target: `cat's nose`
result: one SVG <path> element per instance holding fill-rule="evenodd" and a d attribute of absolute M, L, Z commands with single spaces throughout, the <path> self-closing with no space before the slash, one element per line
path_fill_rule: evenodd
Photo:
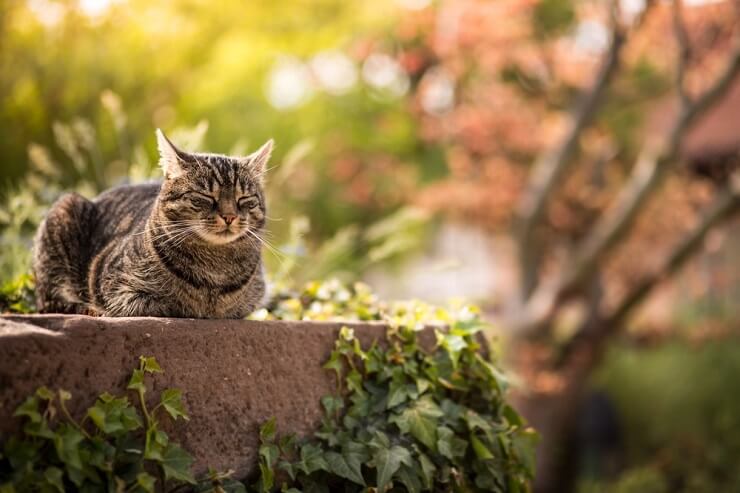
<path fill-rule="evenodd" d="M 227 224 L 225 225 L 230 225 L 237 217 L 236 215 L 228 214 L 222 214 L 221 216 L 224 221 Z"/>

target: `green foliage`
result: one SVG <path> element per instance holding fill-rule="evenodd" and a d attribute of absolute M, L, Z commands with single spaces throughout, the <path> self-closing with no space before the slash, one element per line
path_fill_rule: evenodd
<path fill-rule="evenodd" d="M 615 481 L 607 485 L 599 482 L 585 482 L 579 486 L 578 493 L 667 493 L 671 490 L 668 485 L 666 480 L 660 472 L 650 467 L 638 467 L 625 472 Z"/>
<path fill-rule="evenodd" d="M 65 403 L 71 399 L 71 394 L 64 390 L 54 392 L 42 386 L 18 408 L 14 415 L 24 420 L 22 436 L 12 437 L 5 442 L 0 459 L 0 492 L 105 491 L 148 492 L 171 490 L 195 481 L 189 469 L 193 459 L 179 445 L 169 440 L 167 434 L 159 429 L 160 420 L 165 413 L 175 420 L 181 417 L 188 420 L 182 404 L 180 390 L 168 389 L 163 392 L 157 405 L 150 410 L 144 398 L 147 389 L 144 380 L 145 375 L 162 371 L 153 357 L 141 357 L 139 368 L 134 370 L 128 388 L 135 391 L 138 397 L 138 406 L 133 405 L 126 396 L 118 397 L 104 392 L 87 411 L 83 420 L 78 423 L 70 414 Z M 207 482 L 211 483 L 222 478 L 209 477 Z"/>
<path fill-rule="evenodd" d="M 537 4 L 533 12 L 533 25 L 536 35 L 541 38 L 553 37 L 557 35 L 561 34 L 571 27 L 576 19 L 575 9 L 571 0 L 540 0 Z"/>
<path fill-rule="evenodd" d="M 364 348 L 349 327 L 342 328 L 334 350 L 324 366 L 337 376 L 337 394 L 322 399 L 325 415 L 320 430 L 309 439 L 301 442 L 289 437 L 277 441 L 274 421 L 267 422 L 261 431 L 260 476 L 254 487 L 259 491 L 273 491 L 281 474 L 288 477 L 280 484 L 284 491 L 365 491 L 369 487 L 382 491 L 527 491 L 533 465 L 533 449 L 536 435 L 504 400 L 506 383 L 500 372 L 481 352 L 481 330 L 485 327 L 476 309 L 464 305 L 445 311 L 419 302 L 384 304 L 379 302 L 365 286 L 358 284 L 351 289 L 331 280 L 326 283 L 309 283 L 302 291 L 280 297 L 266 311 L 256 314 L 256 318 L 385 320 L 391 327 L 384 342 Z M 421 330 L 428 325 L 435 326 L 436 342 L 424 340 Z"/>
<path fill-rule="evenodd" d="M 34 286 L 32 276 L 28 274 L 23 274 L 18 277 L 4 283 L 0 284 L 0 313 L 4 312 L 21 313 L 30 313 L 35 311 L 35 301 Z"/>
<path fill-rule="evenodd" d="M 612 349 L 595 381 L 610 394 L 619 411 L 625 438 L 625 462 L 628 469 L 613 485 L 614 489 L 599 491 L 669 491 L 679 493 L 715 491 L 740 491 L 740 472 L 737 467 L 737 459 L 740 455 L 740 417 L 736 411 L 740 406 L 740 389 L 736 377 L 740 371 L 740 355 L 735 338 L 729 335 L 729 340 L 704 342 L 697 345 L 677 340 L 646 348 L 618 346 Z M 654 486 L 641 488 L 625 488 L 639 480 Z"/>
<path fill-rule="evenodd" d="M 126 398 L 103 393 L 78 424 L 67 411 L 66 403 L 72 396 L 62 389 L 56 393 L 42 387 L 15 411 L 25 422 L 22 436 L 8 439 L 0 459 L 0 491 L 162 491 L 192 484 L 196 492 L 341 491 L 465 491 L 529 492 L 536 435 L 505 401 L 506 380 L 485 354 L 481 332 L 485 327 L 476 308 L 459 304 L 446 311 L 420 302 L 383 303 L 362 283 L 348 287 L 336 281 L 308 283 L 301 291 L 280 293 L 266 310 L 255 313 L 253 318 L 295 320 L 383 320 L 390 326 L 385 339 L 365 348 L 349 327 L 341 328 L 335 347 L 324 367 L 336 375 L 337 391 L 321 400 L 325 413 L 320 429 L 310 438 L 299 441 L 292 437 L 278 437 L 276 420 L 269 420 L 260 428 L 259 473 L 248 485 L 213 470 L 197 484 L 189 469 L 193 458 L 158 427 L 163 415 L 188 420 L 179 389 L 163 390 L 155 407 L 147 407 L 147 375 L 163 371 L 154 358 L 142 356 L 126 387 L 136 396 L 137 406 Z"/>

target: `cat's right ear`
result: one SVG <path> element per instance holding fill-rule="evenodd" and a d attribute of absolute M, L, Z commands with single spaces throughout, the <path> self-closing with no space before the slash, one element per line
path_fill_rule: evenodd
<path fill-rule="evenodd" d="M 184 174 L 183 164 L 185 164 L 187 155 L 173 144 L 159 128 L 156 131 L 158 149 L 160 156 L 159 164 L 162 169 L 166 179 L 175 178 Z"/>

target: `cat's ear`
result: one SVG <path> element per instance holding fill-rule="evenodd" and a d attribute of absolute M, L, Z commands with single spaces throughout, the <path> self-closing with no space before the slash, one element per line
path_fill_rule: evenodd
<path fill-rule="evenodd" d="M 258 177 L 261 182 L 264 181 L 264 176 L 266 172 L 267 164 L 271 156 L 274 144 L 273 139 L 269 139 L 266 143 L 262 145 L 259 149 L 247 157 L 245 161 L 252 173 Z"/>
<path fill-rule="evenodd" d="M 187 161 L 187 154 L 176 147 L 159 128 L 156 131 L 158 149 L 160 156 L 159 164 L 162 169 L 166 179 L 175 178 L 182 175 L 185 171 L 183 166 Z"/>

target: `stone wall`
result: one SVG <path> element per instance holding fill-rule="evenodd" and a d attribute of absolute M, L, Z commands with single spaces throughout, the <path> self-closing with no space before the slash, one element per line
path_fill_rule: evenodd
<path fill-rule="evenodd" d="M 259 425 L 274 416 L 280 432 L 304 435 L 315 429 L 321 418 L 320 398 L 335 391 L 336 383 L 333 374 L 321 368 L 332 350 L 340 327 L 351 326 L 364 345 L 384 337 L 386 326 L 379 323 L 346 324 L 336 323 L 138 318 L 99 318 L 58 315 L 31 315 L 26 316 L 0 316 L 0 435 L 5 436 L 19 429 L 20 421 L 11 417 L 15 408 L 40 385 L 68 390 L 74 395 L 69 407 L 73 415 L 82 416 L 98 395 L 106 391 L 121 396 L 140 355 L 155 356 L 165 372 L 147 378 L 153 402 L 164 388 L 176 387 L 182 390 L 190 421 L 165 424 L 167 432 L 196 458 L 193 472 L 200 473 L 210 467 L 223 471 L 233 469 L 240 478 L 256 467 Z"/>

